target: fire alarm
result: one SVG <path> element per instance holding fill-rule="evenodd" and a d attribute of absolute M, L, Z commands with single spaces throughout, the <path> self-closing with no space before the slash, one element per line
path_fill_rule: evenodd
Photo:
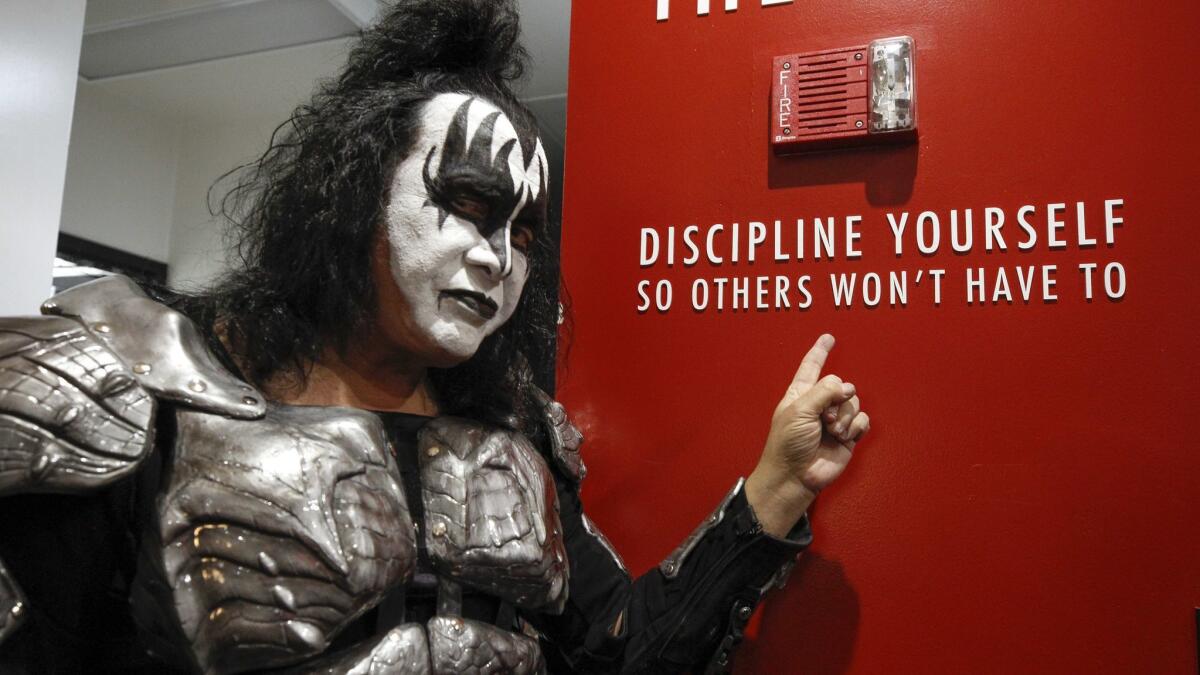
<path fill-rule="evenodd" d="M 873 41 L 868 45 L 780 56 L 774 59 L 771 105 L 771 145 L 778 154 L 840 147 L 910 141 L 916 138 L 914 44 L 911 37 L 894 37 Z"/>

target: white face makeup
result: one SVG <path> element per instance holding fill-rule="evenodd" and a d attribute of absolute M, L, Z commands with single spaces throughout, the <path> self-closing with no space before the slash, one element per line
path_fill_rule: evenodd
<path fill-rule="evenodd" d="M 408 311 L 400 320 L 413 348 L 436 353 L 438 361 L 460 362 L 473 356 L 483 339 L 504 324 L 515 310 L 528 274 L 527 248 L 544 224 L 544 204 L 548 167 L 540 140 L 520 137 L 509 118 L 489 101 L 460 94 L 440 94 L 429 101 L 423 111 L 422 126 L 412 152 L 398 166 L 393 177 L 385 217 L 390 253 L 390 271 Z"/>

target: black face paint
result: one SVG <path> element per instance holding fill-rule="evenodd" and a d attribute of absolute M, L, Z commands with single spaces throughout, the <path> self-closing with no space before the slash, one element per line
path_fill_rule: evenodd
<path fill-rule="evenodd" d="M 535 198 L 527 200 L 521 211 L 516 217 L 514 221 L 530 228 L 535 238 L 543 232 L 548 222 L 549 201 L 548 182 L 549 167 L 543 149 L 540 153 L 539 133 L 536 122 L 532 117 L 518 116 L 510 119 L 516 130 L 521 143 L 525 164 L 524 168 L 527 173 L 536 159 L 538 163 L 538 189 Z"/>
<path fill-rule="evenodd" d="M 528 200 L 514 220 L 531 227 L 535 235 L 542 231 L 548 219 L 548 178 L 547 174 L 548 168 L 543 161 L 539 161 L 539 188 L 536 199 Z"/>
<path fill-rule="evenodd" d="M 509 158 L 518 140 L 514 139 L 504 144 L 494 158 L 490 157 L 497 119 L 503 114 L 497 111 L 487 115 L 468 143 L 467 133 L 469 108 L 477 100 L 470 97 L 459 106 L 449 126 L 436 174 L 430 172 L 436 145 L 430 149 L 424 165 L 423 178 L 430 200 L 439 210 L 439 223 L 443 223 L 450 213 L 473 223 L 488 242 L 490 247 L 499 259 L 501 268 L 506 275 L 511 269 L 509 257 L 510 223 L 518 206 L 525 197 L 528 187 L 523 184 L 517 188 L 509 164 Z M 463 212 L 455 203 L 462 200 L 476 201 L 487 207 L 484 215 Z"/>

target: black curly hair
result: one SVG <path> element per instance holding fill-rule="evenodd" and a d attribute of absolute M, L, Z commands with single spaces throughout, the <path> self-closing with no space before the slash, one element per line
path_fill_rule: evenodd
<path fill-rule="evenodd" d="M 174 303 L 206 330 L 215 346 L 218 326 L 243 376 L 259 386 L 282 375 L 302 383 L 312 365 L 330 346 L 344 353 L 354 335 L 373 322 L 377 296 L 371 280 L 370 262 L 394 167 L 413 150 L 423 104 L 440 93 L 465 93 L 485 98 L 503 109 L 522 137 L 537 136 L 536 120 L 514 95 L 509 85 L 522 76 L 528 56 L 519 41 L 519 17 L 512 0 L 404 0 L 391 7 L 381 21 L 363 34 L 341 75 L 321 84 L 310 102 L 300 106 L 273 134 L 268 149 L 258 160 L 226 174 L 234 186 L 214 210 L 228 219 L 237 264 L 206 292 L 176 296 Z M 557 252 L 553 236 L 538 236 L 529 252 L 530 272 L 522 297 L 510 321 L 484 341 L 473 358 L 455 367 L 431 370 L 430 376 L 443 413 L 472 416 L 503 424 L 530 427 L 537 411 L 531 365 L 553 364 L 558 306 Z"/>

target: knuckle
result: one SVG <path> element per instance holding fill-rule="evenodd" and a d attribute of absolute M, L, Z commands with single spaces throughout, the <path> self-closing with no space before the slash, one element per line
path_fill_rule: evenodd
<path fill-rule="evenodd" d="M 836 388 L 840 388 L 843 383 L 842 379 L 838 376 L 834 374 L 830 374 L 823 376 L 820 382 L 822 387 L 832 390 Z"/>
<path fill-rule="evenodd" d="M 853 419 L 859 412 L 859 407 L 854 399 L 851 399 L 842 404 L 842 416 L 849 420 Z"/>

